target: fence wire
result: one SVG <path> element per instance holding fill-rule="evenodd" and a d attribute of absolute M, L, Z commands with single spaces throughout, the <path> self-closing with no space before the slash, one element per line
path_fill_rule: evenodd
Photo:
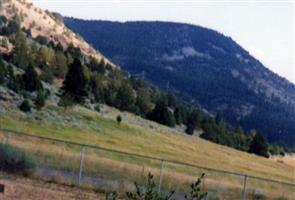
<path fill-rule="evenodd" d="M 183 195 L 188 192 L 190 183 L 194 182 L 201 174 L 205 173 L 205 177 L 201 186 L 202 190 L 209 192 L 208 199 L 240 199 L 244 200 L 265 199 L 286 199 L 290 200 L 295 199 L 295 184 L 292 183 L 244 174 L 187 163 L 155 157 L 148 156 L 105 148 L 97 146 L 79 143 L 58 139 L 46 137 L 4 129 L 0 129 L 0 142 L 15 146 L 24 150 L 32 155 L 37 160 L 38 166 L 36 174 L 42 178 L 51 179 L 55 181 L 83 186 L 105 191 L 112 191 L 116 190 L 120 193 L 134 189 L 134 182 L 140 184 L 144 184 L 148 173 L 154 174 L 154 179 L 157 183 L 158 191 L 167 192 L 172 190 L 176 191 L 176 198 L 182 199 Z"/>

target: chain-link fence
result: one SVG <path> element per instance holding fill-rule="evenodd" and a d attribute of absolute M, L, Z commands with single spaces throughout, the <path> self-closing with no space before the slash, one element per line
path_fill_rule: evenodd
<path fill-rule="evenodd" d="M 188 192 L 190 183 L 196 180 L 201 174 L 205 173 L 205 178 L 202 183 L 201 188 L 205 191 L 209 192 L 208 199 L 267 199 L 287 200 L 295 199 L 295 184 L 281 181 L 274 180 L 242 174 L 175 161 L 130 153 L 100 147 L 44 137 L 2 129 L 0 132 L 0 141 L 23 149 L 32 155 L 37 160 L 38 166 L 36 175 L 41 177 L 59 182 L 78 185 L 82 187 L 88 187 L 103 191 L 111 191 L 115 190 L 120 193 L 134 189 L 134 181 L 142 185 L 145 180 L 149 172 L 153 174 L 158 186 L 158 190 L 162 192 L 167 192 L 172 190 L 176 191 L 175 196 L 178 199 L 182 199 L 183 195 Z"/>

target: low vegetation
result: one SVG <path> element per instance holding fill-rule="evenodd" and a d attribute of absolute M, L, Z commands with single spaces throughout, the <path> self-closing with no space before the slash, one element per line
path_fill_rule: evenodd
<path fill-rule="evenodd" d="M 10 173 L 23 175 L 27 176 L 34 172 L 34 171 L 36 167 L 36 163 L 34 159 L 29 155 L 22 150 L 7 144 L 0 144 L 0 171 L 2 171 Z"/>
<path fill-rule="evenodd" d="M 135 182 L 134 184 L 135 188 L 135 191 L 131 192 L 126 192 L 125 197 L 125 199 L 130 200 L 143 200 L 141 199 L 150 200 L 170 200 L 174 199 L 172 195 L 176 192 L 175 191 L 167 192 L 160 192 L 159 189 L 159 185 L 158 187 L 154 180 L 154 176 L 150 173 L 149 172 L 145 185 L 139 185 L 139 184 Z M 203 200 L 207 197 L 207 192 L 204 192 L 201 188 L 201 184 L 203 177 L 204 179 L 204 174 L 202 174 L 202 175 L 196 182 L 191 184 L 190 186 L 190 190 L 188 194 L 182 194 L 185 199 L 188 200 Z M 106 199 L 107 200 L 113 200 L 117 199 L 117 192 L 112 192 L 107 194 Z"/>

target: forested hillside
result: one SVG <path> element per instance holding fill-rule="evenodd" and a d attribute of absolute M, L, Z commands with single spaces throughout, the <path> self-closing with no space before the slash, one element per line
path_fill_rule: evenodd
<path fill-rule="evenodd" d="M 284 143 L 290 146 L 295 146 L 295 86 L 291 83 L 272 72 L 229 37 L 210 29 L 187 24 L 163 22 L 131 22 L 121 23 L 117 22 L 84 20 L 65 18 L 66 25 L 81 35 L 96 48 L 112 59 L 112 61 L 131 74 L 144 74 L 146 79 L 161 88 L 171 90 L 191 105 L 204 108 L 215 115 L 219 115 L 234 126 L 241 126 L 248 131 L 254 127 L 261 132 L 273 143 Z"/>
<path fill-rule="evenodd" d="M 49 24 L 46 30 L 39 29 L 39 34 L 31 34 L 35 29 L 26 27 L 26 18 L 30 18 L 29 13 L 24 12 L 23 7 L 27 8 L 34 5 L 23 1 L 6 1 L 3 14 L 0 18 L 0 33 L 1 37 L 0 54 L 0 114 L 4 115 L 12 110 L 19 109 L 26 115 L 40 111 L 48 104 L 63 107 L 67 110 L 78 104 L 99 113 L 102 104 L 106 104 L 122 111 L 126 111 L 170 127 L 175 127 L 189 135 L 198 134 L 205 139 L 244 151 L 267 157 L 271 154 L 281 154 L 289 150 L 278 146 L 269 145 L 261 133 L 253 129 L 246 134 L 241 127 L 229 125 L 219 115 L 215 116 L 189 104 L 183 102 L 170 91 L 162 91 L 139 78 L 132 77 L 114 65 L 101 54 L 95 51 L 90 54 L 78 45 L 71 43 L 62 43 L 59 39 L 48 37 L 47 29 L 51 30 Z M 55 21 L 57 16 L 43 11 L 45 18 L 51 18 Z M 118 123 L 122 122 L 122 116 L 117 116 Z M 85 41 L 81 38 L 76 43 Z M 16 11 L 13 16 L 11 10 Z"/>

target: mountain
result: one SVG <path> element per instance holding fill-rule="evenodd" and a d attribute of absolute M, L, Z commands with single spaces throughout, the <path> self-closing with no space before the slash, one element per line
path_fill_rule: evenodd
<path fill-rule="evenodd" d="M 97 49 L 107 56 L 116 64 L 131 74 L 143 73 L 146 80 L 164 89 L 168 88 L 191 104 L 202 107 L 212 113 L 221 116 L 233 125 L 240 125 L 247 130 L 255 128 L 264 134 L 270 142 L 277 143 L 283 142 L 291 146 L 295 147 L 295 86 L 291 83 L 269 70 L 265 66 L 229 37 L 210 29 L 188 24 L 164 22 L 129 22 L 123 23 L 106 21 L 84 20 L 69 18 L 64 18 L 65 24 L 74 31 L 82 36 Z"/>

